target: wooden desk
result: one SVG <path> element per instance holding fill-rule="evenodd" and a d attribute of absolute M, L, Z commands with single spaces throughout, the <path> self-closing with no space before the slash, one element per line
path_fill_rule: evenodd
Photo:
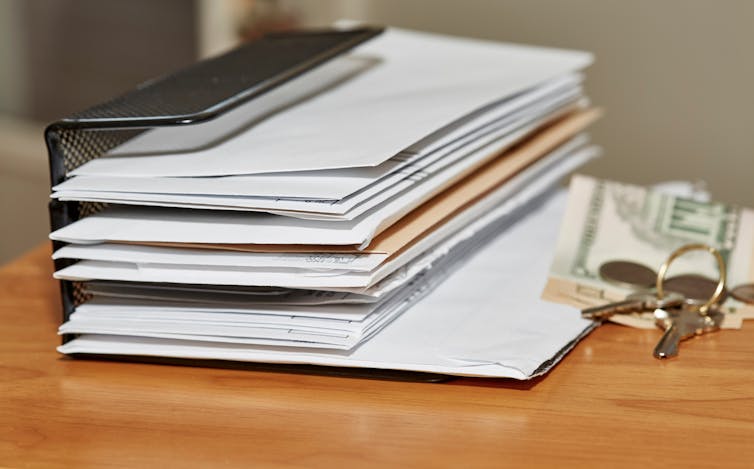
<path fill-rule="evenodd" d="M 47 245 L 0 269 L 0 466 L 188 467 L 437 466 L 466 467 L 594 465 L 604 467 L 648 465 L 754 467 L 754 324 L 741 331 L 726 331 L 684 343 L 679 360 L 659 361 L 650 356 L 660 331 L 642 331 L 607 325 L 591 334 L 545 378 L 527 382 L 464 379 L 438 385 L 230 370 L 71 360 L 55 353 L 59 315 L 57 285 L 52 279 Z"/>

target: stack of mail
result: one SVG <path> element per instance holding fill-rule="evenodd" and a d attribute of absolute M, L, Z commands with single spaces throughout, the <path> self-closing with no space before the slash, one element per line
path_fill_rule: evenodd
<path fill-rule="evenodd" d="M 66 243 L 52 257 L 78 261 L 54 273 L 56 278 L 83 282 L 90 299 L 78 306 L 59 332 L 76 337 L 61 347 L 61 352 L 176 357 L 401 369 L 471 375 L 527 378 L 546 371 L 591 325 L 568 308 L 539 301 L 563 201 L 547 198 L 563 177 L 597 154 L 582 131 L 597 117 L 583 96 L 581 71 L 592 60 L 586 53 L 527 47 L 389 29 L 380 36 L 211 122 L 184 128 L 159 128 L 145 133 L 70 172 L 66 181 L 55 187 L 52 197 L 62 200 L 108 203 L 105 209 L 53 232 L 50 238 Z"/>

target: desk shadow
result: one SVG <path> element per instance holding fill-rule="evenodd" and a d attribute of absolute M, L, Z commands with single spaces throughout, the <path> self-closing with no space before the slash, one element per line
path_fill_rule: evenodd
<path fill-rule="evenodd" d="M 396 370 L 366 369 L 308 365 L 256 363 L 214 360 L 184 359 L 180 358 L 120 355 L 70 354 L 70 359 L 123 362 L 174 366 L 253 371 L 330 377 L 344 379 L 367 379 L 371 380 L 435 384 L 439 385 L 499 388 L 527 391 L 535 387 L 545 376 L 540 376 L 524 381 L 511 378 L 488 378 L 462 377 L 439 374 Z"/>
<path fill-rule="evenodd" d="M 486 378 L 464 377 L 458 377 L 445 383 L 447 385 L 474 387 L 497 388 L 503 388 L 512 390 L 527 391 L 531 390 L 536 386 L 544 379 L 545 375 L 541 375 L 527 380 L 518 380 L 511 378 Z"/>
<path fill-rule="evenodd" d="M 71 354 L 67 356 L 73 359 L 151 364 L 175 366 L 270 372 L 279 373 L 334 377 L 338 378 L 412 382 L 442 383 L 452 380 L 458 377 L 439 374 L 396 370 L 324 366 L 310 365 L 259 363 L 204 359 L 190 359 L 165 357 L 122 355 L 80 354 Z"/>

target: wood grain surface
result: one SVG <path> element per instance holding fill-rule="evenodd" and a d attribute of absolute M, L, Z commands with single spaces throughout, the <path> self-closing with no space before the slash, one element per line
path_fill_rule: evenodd
<path fill-rule="evenodd" d="M 746 324 L 743 330 L 719 332 L 683 343 L 678 360 L 658 361 L 650 353 L 661 332 L 637 330 L 611 325 L 601 327 L 583 341 L 546 377 L 528 382 L 481 379 L 462 379 L 440 384 L 413 383 L 265 372 L 65 359 L 56 352 L 59 311 L 57 284 L 51 278 L 49 247 L 44 245 L 0 270 L 0 466 L 19 467 L 498 467 L 502 466 L 533 467 L 595 466 L 602 467 L 754 467 L 754 324 Z"/>

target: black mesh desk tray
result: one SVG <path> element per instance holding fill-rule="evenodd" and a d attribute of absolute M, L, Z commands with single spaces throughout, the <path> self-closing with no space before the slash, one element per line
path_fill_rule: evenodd
<path fill-rule="evenodd" d="M 364 27 L 355 29 L 294 32 L 269 35 L 239 47 L 223 55 L 205 60 L 172 74 L 143 83 L 130 92 L 56 122 L 46 127 L 45 138 L 49 155 L 51 187 L 63 182 L 69 173 L 81 165 L 104 154 L 147 130 L 162 126 L 189 126 L 215 119 L 343 53 L 381 33 L 382 28 Z M 103 205 L 99 203 L 51 200 L 49 207 L 51 226 L 53 231 L 102 209 Z M 75 307 L 86 299 L 80 282 L 61 281 L 63 320 L 67 320 Z M 348 374 L 384 378 L 435 379 L 435 375 L 363 370 L 347 370 Z M 322 367 L 287 367 L 279 368 L 286 371 L 324 372 L 343 376 L 345 370 Z M 207 365 L 212 361 L 197 362 L 139 357 L 138 361 L 161 361 L 178 364 Z M 71 260 L 56 260 L 56 270 L 69 265 Z M 270 365 L 248 365 L 252 368 L 276 369 Z M 133 357 L 99 357 L 134 360 Z M 53 248 L 57 249 L 64 243 L 53 242 Z"/>

